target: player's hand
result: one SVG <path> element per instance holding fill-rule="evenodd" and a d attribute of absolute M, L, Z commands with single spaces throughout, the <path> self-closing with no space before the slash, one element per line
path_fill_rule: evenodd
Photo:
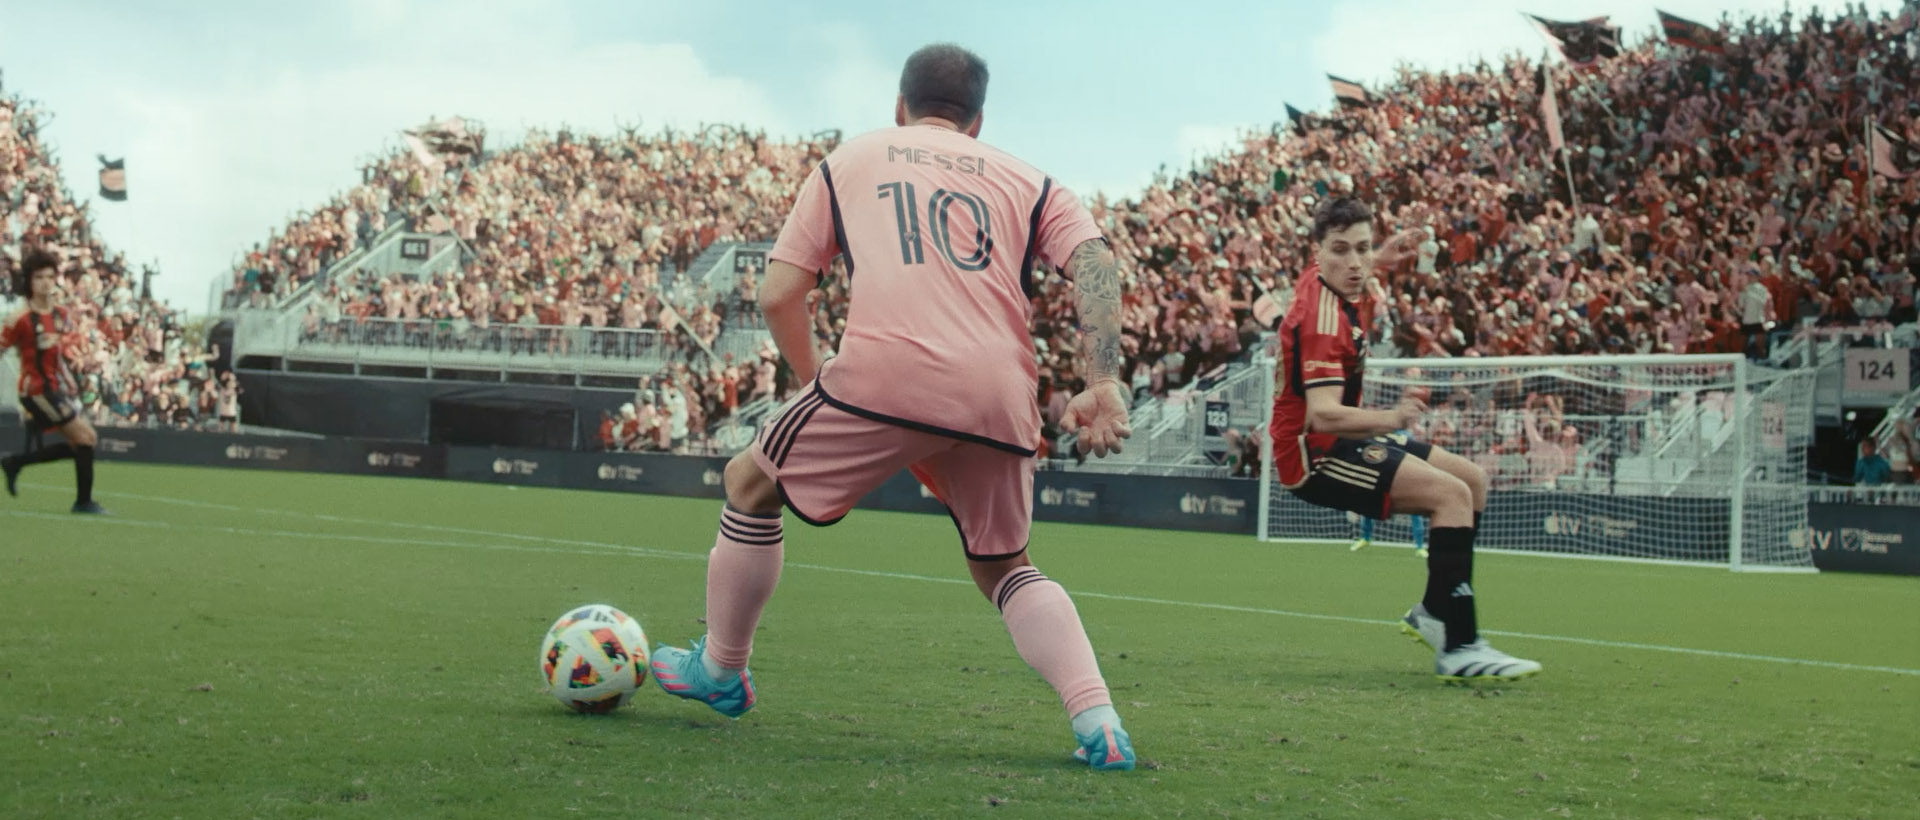
<path fill-rule="evenodd" d="M 1408 429 L 1413 427 L 1424 415 L 1428 410 L 1427 403 L 1418 398 L 1408 396 L 1402 398 L 1393 409 L 1397 425 L 1395 429 Z"/>
<path fill-rule="evenodd" d="M 1425 241 L 1426 236 L 1424 228 L 1414 228 L 1397 233 L 1379 248 L 1375 257 L 1375 267 L 1388 268 L 1395 267 L 1418 253 L 1419 246 Z"/>
<path fill-rule="evenodd" d="M 1068 402 L 1060 425 L 1065 432 L 1078 432 L 1077 449 L 1081 454 L 1090 453 L 1097 457 L 1122 452 L 1121 441 L 1130 437 L 1129 412 L 1124 391 L 1116 380 L 1104 379 L 1096 382 Z"/>

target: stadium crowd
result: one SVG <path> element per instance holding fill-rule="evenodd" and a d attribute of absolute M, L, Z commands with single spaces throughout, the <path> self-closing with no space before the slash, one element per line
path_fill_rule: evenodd
<path fill-rule="evenodd" d="M 41 139 L 44 110 L 17 94 L 0 96 L 0 216 L 0 289 L 11 290 L 16 268 L 30 247 L 54 251 L 63 261 L 58 280 L 76 328 L 67 341 L 79 399 L 96 422 L 112 425 L 158 425 L 197 429 L 222 424 L 221 418 L 236 418 L 238 387 L 230 372 L 219 376 L 209 365 L 217 356 L 188 337 L 184 313 L 150 297 L 146 284 L 121 253 L 110 253 L 93 234 L 88 204 L 77 201 L 61 181 L 57 159 Z M 24 294 L 8 294 L 0 302 L 9 313 L 24 304 Z"/>
<path fill-rule="evenodd" d="M 1142 393 L 1189 383 L 1195 372 L 1240 352 L 1264 319 L 1283 312 L 1294 279 L 1311 262 L 1305 236 L 1315 202 L 1348 193 L 1375 204 L 1387 229 L 1420 228 L 1428 233 L 1416 256 L 1376 282 L 1378 354 L 1425 357 L 1602 353 L 1765 352 L 1770 327 L 1790 328 L 1803 317 L 1842 325 L 1912 322 L 1920 243 L 1920 173 L 1899 181 L 1869 174 L 1863 123 L 1869 116 L 1911 140 L 1920 137 L 1920 93 L 1913 82 L 1920 47 L 1912 13 L 1876 17 L 1854 8 L 1840 16 L 1745 20 L 1722 55 L 1651 40 L 1585 68 L 1555 73 L 1569 155 L 1556 164 L 1541 114 L 1538 64 L 1519 56 L 1457 73 L 1400 72 L 1397 82 L 1370 95 L 1370 104 L 1246 138 L 1242 149 L 1156 183 L 1138 200 L 1096 203 L 1095 212 L 1133 272 L 1127 341 L 1133 384 Z M 1490 472 L 1549 482 L 1578 468 L 1581 431 L 1529 406 L 1495 431 L 1481 423 L 1456 446 L 1483 454 Z M 1038 298 L 1040 353 L 1056 376 L 1072 373 L 1069 289 L 1056 279 Z M 1433 435 L 1444 444 L 1469 426 L 1440 420 Z M 1049 422 L 1057 421 L 1061 404 L 1043 401 Z M 1273 307 L 1254 311 L 1264 293 Z"/>
<path fill-rule="evenodd" d="M 1307 121 L 1297 130 L 1250 135 L 1239 149 L 1157 181 L 1136 199 L 1093 202 L 1093 211 L 1130 270 L 1126 372 L 1138 395 L 1163 395 L 1252 347 L 1268 313 L 1255 309 L 1263 295 L 1282 306 L 1309 254 L 1303 238 L 1314 202 L 1348 192 L 1379 205 L 1385 229 L 1422 228 L 1429 233 L 1416 256 L 1381 280 L 1377 352 L 1414 356 L 1765 351 L 1770 328 L 1789 328 L 1804 317 L 1835 325 L 1913 320 L 1920 176 L 1900 181 L 1869 174 L 1862 125 L 1868 117 L 1917 138 L 1913 16 L 1872 16 L 1856 8 L 1839 16 L 1753 18 L 1725 29 L 1730 43 L 1718 54 L 1652 39 L 1584 68 L 1554 72 L 1569 153 L 1557 163 L 1541 119 L 1539 64 L 1520 56 L 1450 74 L 1403 71 L 1365 105 Z M 1035 293 L 1036 351 L 1043 375 L 1040 400 L 1051 425 L 1076 385 L 1070 285 L 1049 276 Z M 810 144 L 772 177 L 781 183 L 766 197 L 720 201 L 754 217 L 734 222 L 736 239 L 771 239 L 793 183 L 828 146 Z M 829 277 L 817 331 L 831 345 L 844 325 L 845 285 Z M 724 226 L 705 223 L 698 201 L 667 206 L 668 223 L 687 218 L 698 239 L 730 237 Z M 563 273 L 523 282 L 516 294 L 547 303 Z M 550 232 L 577 235 L 601 218 L 589 213 Z M 693 252 L 647 242 L 649 263 Z M 672 142 L 696 168 L 712 146 Z M 538 141 L 517 167 L 561 144 Z M 578 308 L 555 312 L 564 325 L 581 321 Z M 677 167 L 653 153 L 642 168 Z M 608 290 L 580 297 L 605 302 Z"/>
<path fill-rule="evenodd" d="M 1568 151 L 1556 162 L 1541 115 L 1539 64 L 1520 55 L 1450 73 L 1403 70 L 1364 104 L 1248 136 L 1238 148 L 1157 180 L 1137 197 L 1090 204 L 1128 272 L 1125 374 L 1139 396 L 1167 394 L 1252 348 L 1310 260 L 1304 237 L 1314 203 L 1348 193 L 1376 204 L 1384 230 L 1425 229 L 1417 255 L 1379 280 L 1376 353 L 1425 357 L 1569 353 L 1764 352 L 1769 328 L 1789 328 L 1803 317 L 1836 324 L 1912 321 L 1920 241 L 1920 173 L 1901 181 L 1870 173 L 1862 125 L 1870 120 L 1920 142 L 1914 13 L 1874 15 L 1851 8 L 1723 23 L 1723 54 L 1649 39 L 1590 65 L 1553 72 Z M 228 304 L 269 305 L 316 277 L 323 288 L 310 309 L 309 332 L 338 332 L 354 318 L 429 322 L 442 331 L 535 325 L 662 330 L 674 392 L 688 396 L 688 438 L 753 397 L 781 398 L 797 381 L 760 355 L 704 356 L 726 327 L 752 326 L 750 277 L 737 292 L 709 293 L 685 273 L 715 243 L 772 240 L 801 179 L 837 143 L 837 134 L 790 142 L 716 125 L 697 132 L 595 136 L 534 131 L 520 145 L 483 155 L 397 152 L 366 164 L 359 185 L 290 223 L 236 264 Z M 35 136 L 31 111 L 7 103 L 7 256 L 27 240 L 64 246 L 95 332 L 94 395 L 143 418 L 174 417 L 217 385 L 196 376 L 169 310 L 133 296 L 125 266 L 89 240 L 84 210 L 62 191 Z M 1050 428 L 1078 383 L 1070 283 L 1047 274 L 1034 293 L 1041 408 Z M 418 278 L 371 270 L 321 273 L 397 221 L 455 235 L 467 245 L 458 268 Z M 822 344 L 837 345 L 847 302 L 844 278 L 831 275 L 815 296 Z M 675 415 L 657 388 L 611 422 L 616 432 Z M 679 438 L 671 421 L 661 435 L 613 435 L 622 448 Z M 540 344 L 571 345 L 589 334 L 553 336 Z"/>

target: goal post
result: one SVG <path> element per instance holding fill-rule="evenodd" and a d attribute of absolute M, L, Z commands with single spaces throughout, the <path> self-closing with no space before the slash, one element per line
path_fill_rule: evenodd
<path fill-rule="evenodd" d="M 1412 390 L 1425 389 L 1431 410 L 1412 432 L 1415 437 L 1470 459 L 1489 475 L 1489 502 L 1476 547 L 1482 549 L 1611 559 L 1717 565 L 1736 570 L 1812 571 L 1811 554 L 1795 545 L 1807 525 L 1805 473 L 1812 432 L 1814 370 L 1776 370 L 1730 355 L 1544 356 L 1495 358 L 1377 359 L 1367 362 L 1363 407 L 1388 407 Z M 1351 541 L 1358 522 L 1345 513 L 1307 505 L 1279 485 L 1270 466 L 1262 472 L 1260 539 Z M 1405 542 L 1409 535 L 1407 516 L 1376 524 L 1375 541 Z M 1273 442 L 1262 442 L 1263 463 L 1270 465 Z"/>

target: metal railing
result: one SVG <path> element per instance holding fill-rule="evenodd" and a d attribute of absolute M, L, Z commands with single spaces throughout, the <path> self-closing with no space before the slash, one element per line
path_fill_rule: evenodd
<path fill-rule="evenodd" d="M 1916 409 L 1920 407 L 1920 388 L 1916 388 L 1906 393 L 1892 406 L 1888 409 L 1886 414 L 1871 432 L 1871 437 L 1879 447 L 1881 452 L 1885 452 L 1886 445 L 1894 436 L 1898 422 L 1912 417 Z"/>
<path fill-rule="evenodd" d="M 439 368 L 528 369 L 548 371 L 601 370 L 612 364 L 623 372 L 653 372 L 677 361 L 697 362 L 705 356 L 689 341 L 659 330 L 506 324 L 481 327 L 465 320 L 369 318 L 314 321 L 302 324 L 283 355 L 293 359 Z"/>
<path fill-rule="evenodd" d="M 1148 396 L 1130 408 L 1130 424 L 1135 433 L 1118 455 L 1077 464 L 1058 458 L 1053 468 L 1074 471 L 1208 477 L 1227 477 L 1233 467 L 1216 463 L 1209 457 L 1206 414 L 1209 400 L 1225 401 L 1229 412 L 1224 429 L 1243 430 L 1264 428 L 1266 409 L 1270 401 L 1267 375 L 1271 370 L 1271 361 L 1257 356 L 1252 361 L 1230 363 L 1198 376 L 1191 385 L 1160 396 Z M 1070 454 L 1077 445 L 1077 436 L 1067 435 L 1060 440 L 1060 455 Z"/>
<path fill-rule="evenodd" d="M 1832 487 L 1811 487 L 1807 489 L 1809 501 L 1815 503 L 1846 503 L 1920 507 L 1920 485 L 1906 484 L 1891 484 L 1874 486 Z"/>
<path fill-rule="evenodd" d="M 260 308 L 252 308 L 249 296 L 245 291 L 222 287 L 229 281 L 224 277 L 214 277 L 216 293 L 211 296 L 212 304 L 221 308 L 210 312 L 250 310 L 287 312 L 300 309 L 308 298 L 337 273 L 352 270 L 382 246 L 410 228 L 409 222 L 401 211 L 391 211 L 387 214 L 389 226 L 363 244 L 358 243 L 346 253 L 329 262 L 317 274 L 282 293 L 270 294 L 268 304 Z"/>

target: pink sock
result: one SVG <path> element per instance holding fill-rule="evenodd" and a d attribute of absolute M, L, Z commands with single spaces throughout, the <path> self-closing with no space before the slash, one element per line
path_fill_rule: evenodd
<path fill-rule="evenodd" d="M 707 631 L 706 655 L 718 666 L 731 669 L 745 668 L 751 651 L 753 634 L 763 609 L 773 593 L 780 575 L 783 558 L 782 524 L 780 515 L 758 516 L 739 512 L 727 506 L 723 511 L 718 538 L 710 556 L 707 579 Z"/>
<path fill-rule="evenodd" d="M 1075 607 L 1064 589 L 1032 567 L 1022 567 L 1007 575 L 995 589 L 993 596 L 1021 657 L 1057 690 L 1070 717 L 1092 707 L 1111 704 L 1110 695 Z"/>

